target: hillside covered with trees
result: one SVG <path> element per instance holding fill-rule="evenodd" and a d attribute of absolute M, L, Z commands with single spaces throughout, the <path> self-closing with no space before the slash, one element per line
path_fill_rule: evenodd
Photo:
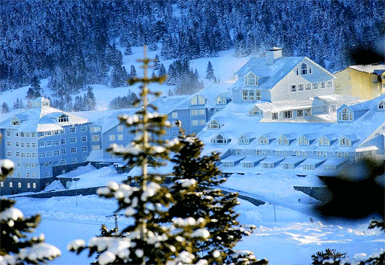
<path fill-rule="evenodd" d="M 360 45 L 371 45 L 384 31 L 385 11 L 380 0 L 357 1 L 353 0 L 313 0 L 309 1 L 231 0 L 210 1 L 200 0 L 185 1 L 171 0 L 119 0 L 111 1 L 13 0 L 2 2 L 0 6 L 0 34 L 2 38 L 0 42 L 0 90 L 2 91 L 30 84 L 35 76 L 39 79 L 50 78 L 50 88 L 58 94 L 77 92 L 91 83 L 97 83 L 118 85 L 120 78 L 111 83 L 112 76 L 125 75 L 122 71 L 122 53 L 130 54 L 130 46 L 140 46 L 147 44 L 151 50 L 161 48 L 161 60 L 170 59 L 190 59 L 217 56 L 219 51 L 234 48 L 237 57 L 257 53 L 273 46 L 282 46 L 286 56 L 307 56 L 331 71 L 339 70 L 350 63 L 346 55 L 347 49 Z M 125 52 L 116 48 L 124 46 Z"/>

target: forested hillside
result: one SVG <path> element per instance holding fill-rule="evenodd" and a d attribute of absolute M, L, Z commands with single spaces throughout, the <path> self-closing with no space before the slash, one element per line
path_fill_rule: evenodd
<path fill-rule="evenodd" d="M 131 46 L 149 45 L 150 50 L 161 49 L 161 60 L 174 58 L 185 59 L 217 56 L 218 51 L 234 47 L 236 56 L 244 56 L 262 51 L 273 46 L 282 46 L 286 56 L 305 55 L 332 71 L 338 70 L 350 63 L 344 53 L 347 49 L 359 44 L 369 45 L 384 32 L 385 9 L 381 0 L 317 0 L 301 1 L 241 0 L 193 0 L 189 1 L 175 0 L 118 0 L 110 1 L 94 0 L 90 1 L 82 0 L 67 1 L 59 0 L 12 0 L 1 1 L 0 8 L 0 90 L 7 90 L 30 84 L 33 77 L 50 78 L 50 87 L 59 94 L 76 92 L 90 83 L 106 83 L 111 82 L 112 75 L 122 71 L 122 52 L 115 47 L 124 47 L 129 55 Z"/>

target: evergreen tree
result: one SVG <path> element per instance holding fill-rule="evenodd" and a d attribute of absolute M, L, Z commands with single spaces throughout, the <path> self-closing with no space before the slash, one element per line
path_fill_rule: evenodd
<path fill-rule="evenodd" d="M 10 112 L 10 110 L 7 103 L 5 102 L 3 102 L 2 107 L 1 113 L 5 114 L 9 112 Z"/>
<path fill-rule="evenodd" d="M 215 81 L 216 79 L 215 75 L 214 74 L 214 70 L 212 65 L 210 61 L 209 61 L 207 66 L 206 73 L 206 79 L 212 80 Z"/>
<path fill-rule="evenodd" d="M 132 117 L 123 116 L 119 118 L 121 122 L 130 128 L 130 132 L 137 136 L 129 147 L 125 146 L 112 145 L 109 150 L 113 154 L 123 157 L 129 166 L 134 165 L 140 168 L 141 173 L 136 176 L 128 176 L 122 185 L 112 182 L 106 187 L 98 190 L 99 196 L 116 199 L 119 205 L 116 212 L 124 211 L 125 216 L 133 221 L 132 223 L 111 237 L 95 237 L 90 240 L 89 246 L 86 247 L 84 240 L 76 240 L 69 245 L 68 249 L 78 253 L 88 248 L 90 254 L 97 252 L 99 256 L 96 264 L 165 264 L 170 261 L 184 263 L 191 263 L 195 256 L 191 254 L 196 240 L 202 240 L 208 236 L 208 231 L 203 228 L 205 220 L 201 218 L 196 220 L 192 218 L 187 219 L 175 218 L 166 224 L 158 222 L 159 218 L 164 219 L 169 215 L 167 209 L 174 201 L 173 196 L 165 185 L 166 175 L 149 172 L 149 166 L 155 169 L 163 165 L 162 161 L 169 161 L 169 153 L 178 149 L 179 145 L 177 140 L 169 142 L 160 139 L 169 125 L 167 121 L 167 116 L 150 112 L 157 109 L 153 106 L 148 104 L 148 94 L 154 94 L 159 97 L 159 93 L 153 93 L 147 87 L 148 83 L 156 82 L 161 83 L 165 81 L 166 77 L 147 78 L 148 65 L 152 60 L 147 59 L 145 54 L 143 61 L 144 75 L 142 79 L 130 79 L 130 84 L 142 83 L 140 98 L 142 108 Z"/>
<path fill-rule="evenodd" d="M 254 230 L 255 226 L 240 226 L 236 219 L 239 215 L 234 212 L 234 207 L 239 204 L 237 198 L 238 194 L 234 193 L 224 194 L 217 186 L 225 181 L 215 164 L 220 160 L 218 154 L 214 153 L 204 156 L 200 155 L 203 149 L 203 144 L 196 136 L 185 136 L 182 132 L 179 137 L 181 147 L 173 158 L 171 162 L 174 162 L 172 181 L 171 191 L 179 196 L 176 197 L 176 202 L 169 211 L 170 215 L 185 218 L 191 217 L 195 219 L 202 218 L 210 219 L 206 225 L 210 233 L 210 238 L 206 241 L 198 241 L 195 246 L 198 252 L 194 253 L 198 259 L 203 259 L 207 260 L 209 264 L 267 264 L 266 260 L 257 261 L 252 252 L 246 251 L 236 251 L 232 248 L 245 236 L 249 235 Z M 197 183 L 197 188 L 187 193 L 184 189 L 184 184 L 186 179 Z"/>
<path fill-rule="evenodd" d="M 33 76 L 32 80 L 31 81 L 31 87 L 34 93 L 34 97 L 36 98 L 40 96 L 41 92 L 40 80 L 39 80 L 37 76 Z"/>
<path fill-rule="evenodd" d="M 159 74 L 157 75 L 162 76 L 163 76 L 167 74 L 166 71 L 164 64 L 162 63 L 160 66 L 159 70 Z"/>
<path fill-rule="evenodd" d="M 15 201 L 5 198 L 0 198 L 0 230 L 1 234 L 0 255 L 0 264 L 39 264 L 53 259 L 61 255 L 60 250 L 53 246 L 44 242 L 45 240 L 44 235 L 42 235 L 28 239 L 26 233 L 33 233 L 41 220 L 39 215 L 28 217 L 24 217 L 23 213 L 18 209 L 13 207 L 15 203 Z M 0 181 L 4 181 L 7 175 L 13 171 L 14 165 L 10 160 L 0 160 Z"/>
<path fill-rule="evenodd" d="M 134 65 L 131 65 L 130 68 L 130 72 L 129 77 L 130 79 L 135 78 L 136 78 L 137 75 L 136 70 Z"/>
<path fill-rule="evenodd" d="M 96 100 L 95 96 L 93 92 L 93 88 L 90 86 L 87 87 L 87 92 L 84 97 L 84 103 L 86 112 L 87 111 L 95 110 L 96 104 Z"/>

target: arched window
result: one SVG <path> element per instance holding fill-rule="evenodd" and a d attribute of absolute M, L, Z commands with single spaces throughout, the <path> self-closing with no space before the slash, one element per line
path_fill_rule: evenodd
<path fill-rule="evenodd" d="M 352 118 L 352 113 L 349 109 L 345 108 L 340 112 L 339 113 L 339 117 L 338 115 L 339 120 L 344 121 L 350 121 L 354 120 Z"/>
<path fill-rule="evenodd" d="M 307 64 L 306 63 L 302 63 L 301 68 L 301 75 L 306 75 L 308 72 Z"/>
<path fill-rule="evenodd" d="M 344 137 L 340 139 L 340 146 L 351 146 L 351 143 L 350 139 L 346 138 L 348 137 Z"/>
<path fill-rule="evenodd" d="M 58 118 L 58 122 L 60 123 L 64 122 L 68 122 L 69 120 L 68 116 L 63 114 L 64 115 L 60 115 Z"/>
<path fill-rule="evenodd" d="M 329 146 L 330 144 L 329 138 L 328 140 L 326 137 L 321 137 L 319 140 L 319 145 L 322 146 Z"/>
<path fill-rule="evenodd" d="M 239 138 L 239 139 L 238 143 L 241 144 L 249 144 L 249 138 L 247 136 L 243 135 Z"/>
<path fill-rule="evenodd" d="M 385 108 L 384 109 L 385 104 L 383 100 L 380 104 L 379 102 L 378 109 L 380 110 L 384 110 Z"/>
<path fill-rule="evenodd" d="M 215 120 L 213 120 L 209 122 L 208 127 L 210 129 L 220 129 L 221 127 L 220 123 Z"/>
<path fill-rule="evenodd" d="M 207 102 L 205 102 L 205 98 L 199 95 L 194 96 L 191 100 L 191 105 L 203 105 Z"/>
<path fill-rule="evenodd" d="M 250 72 L 250 73 L 246 75 L 245 80 L 245 86 L 257 86 L 258 84 L 258 79 L 256 75 Z"/>

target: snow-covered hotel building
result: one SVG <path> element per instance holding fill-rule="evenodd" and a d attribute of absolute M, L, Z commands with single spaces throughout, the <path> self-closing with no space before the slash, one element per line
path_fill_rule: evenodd
<path fill-rule="evenodd" d="M 299 175 L 317 174 L 328 175 L 342 169 L 347 162 L 366 156 L 384 156 L 385 112 L 385 96 L 361 103 L 351 97 L 344 97 L 334 94 L 334 76 L 306 57 L 283 57 L 279 48 L 269 51 L 266 58 L 253 58 L 237 72 L 238 79 L 231 88 L 233 101 L 226 106 L 221 112 L 214 114 L 199 136 L 206 144 L 206 151 L 219 151 L 222 155 L 220 167 L 223 173 L 261 173 L 267 170 L 293 172 Z"/>
<path fill-rule="evenodd" d="M 172 124 L 179 120 L 187 134 L 196 133 L 205 142 L 205 152 L 218 151 L 223 155 L 219 166 L 224 173 L 258 173 L 268 171 L 283 171 L 305 176 L 311 174 L 332 174 L 341 169 L 351 160 L 355 160 L 365 156 L 384 157 L 385 111 L 385 95 L 365 102 L 359 102 L 354 98 L 335 94 L 335 77 L 316 63 L 306 57 L 283 57 L 280 49 L 269 50 L 266 57 L 253 58 L 236 72 L 238 79 L 232 83 L 213 84 L 193 95 L 160 97 L 150 103 L 157 107 L 159 113 L 167 114 Z M 122 160 L 105 151 L 113 143 L 124 145 L 130 144 L 133 138 L 128 128 L 119 122 L 118 115 L 132 115 L 137 109 L 131 109 L 69 113 L 50 107 L 49 99 L 39 98 L 30 105 L 29 109 L 0 123 L 0 132 L 3 136 L 0 142 L 0 159 L 8 158 L 15 162 L 16 169 L 8 179 L 0 183 L 0 194 L 7 194 L 41 190 L 58 175 L 85 163 L 90 162 L 109 164 L 122 162 Z M 179 127 L 173 126 L 166 131 L 165 139 L 178 137 Z"/>
<path fill-rule="evenodd" d="M 0 188 L 1 194 L 8 194 L 29 191 L 39 191 L 44 188 L 54 179 L 54 169 L 59 170 L 62 168 L 68 170 L 83 162 L 85 162 L 92 149 L 101 149 L 100 129 L 93 127 L 91 123 L 86 119 L 51 107 L 48 99 L 40 97 L 30 103 L 29 108 L 25 111 L 0 123 L 0 132 L 2 136 L 0 143 L 0 159 L 6 158 L 12 160 L 15 164 L 15 170 L 6 180 L 0 182 Z"/>

